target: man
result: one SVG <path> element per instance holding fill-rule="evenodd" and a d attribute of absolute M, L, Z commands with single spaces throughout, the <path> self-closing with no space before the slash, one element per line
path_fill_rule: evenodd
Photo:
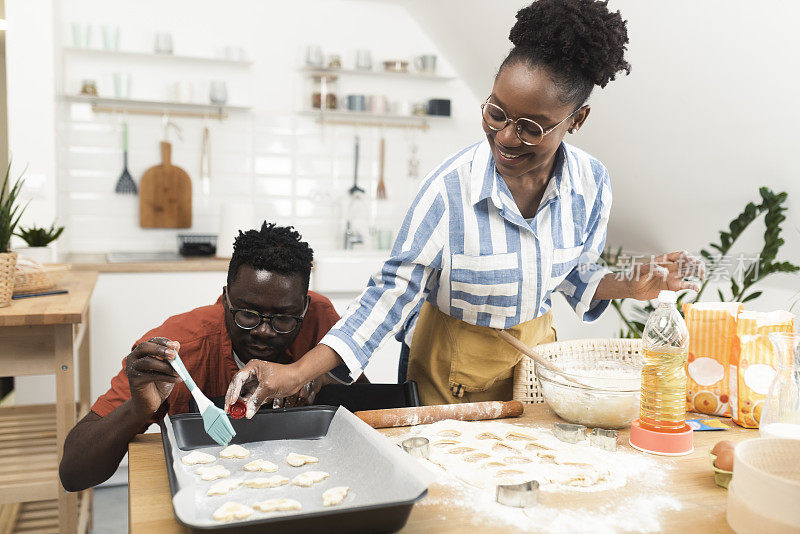
<path fill-rule="evenodd" d="M 178 353 L 199 388 L 211 399 L 224 397 L 232 377 L 250 360 L 260 360 L 283 364 L 291 363 L 315 346 L 339 318 L 329 299 L 308 290 L 313 251 L 292 227 L 281 227 L 264 222 L 260 230 L 241 231 L 236 239 L 223 294 L 217 302 L 167 319 L 165 323 L 144 335 L 123 362 L 121 372 L 112 379 L 109 391 L 97 399 L 91 410 L 68 435 L 60 468 L 61 483 L 67 490 L 78 491 L 105 481 L 113 474 L 126 452 L 129 441 L 149 425 L 162 419 L 165 414 L 189 413 L 191 395 L 168 361 Z M 313 387 L 306 387 L 287 400 L 286 405 L 313 401 L 313 395 L 320 385 L 332 381 L 324 376 L 317 379 Z M 261 403 L 247 402 L 247 416 L 251 418 Z"/>

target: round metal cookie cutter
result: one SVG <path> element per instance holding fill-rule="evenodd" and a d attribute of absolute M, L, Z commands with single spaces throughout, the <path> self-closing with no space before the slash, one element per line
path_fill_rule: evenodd
<path fill-rule="evenodd" d="M 413 437 L 404 440 L 401 444 L 403 450 L 413 457 L 422 458 L 428 458 L 430 451 L 430 442 L 427 438 L 421 437 Z"/>
<path fill-rule="evenodd" d="M 525 508 L 533 506 L 538 503 L 539 484 L 537 480 L 533 480 L 519 484 L 498 485 L 496 492 L 496 501 L 501 504 L 512 507 Z"/>

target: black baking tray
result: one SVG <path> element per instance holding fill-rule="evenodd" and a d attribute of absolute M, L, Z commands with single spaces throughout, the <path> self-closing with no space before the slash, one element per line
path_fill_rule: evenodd
<path fill-rule="evenodd" d="M 414 499 L 393 503 L 344 509 L 337 509 L 293 516 L 283 516 L 239 523 L 223 523 L 218 526 L 199 527 L 185 524 L 175 515 L 176 521 L 193 532 L 236 533 L 267 533 L 271 534 L 336 532 L 347 533 L 373 533 L 394 532 L 404 527 L 414 503 L 428 495 L 426 490 Z M 236 444 L 285 439 L 320 439 L 326 435 L 337 408 L 332 406 L 311 406 L 305 407 L 278 409 L 256 413 L 252 419 L 231 420 L 237 434 L 230 443 Z M 180 450 L 188 450 L 217 445 L 205 432 L 200 414 L 178 414 L 170 417 L 177 445 Z M 177 479 L 173 469 L 173 447 L 167 436 L 163 419 L 160 423 L 170 488 L 173 498 L 178 490 Z"/>

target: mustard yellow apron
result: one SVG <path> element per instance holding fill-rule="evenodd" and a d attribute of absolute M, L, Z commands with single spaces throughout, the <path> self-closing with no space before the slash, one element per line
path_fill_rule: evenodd
<path fill-rule="evenodd" d="M 473 325 L 447 315 L 428 302 L 424 302 L 415 327 L 410 353 L 407 378 L 417 382 L 422 405 L 427 405 L 512 399 L 514 368 L 523 356 L 520 352 L 498 337 L 492 328 Z M 529 346 L 556 341 L 556 332 L 553 326 L 552 313 L 548 312 L 542 316 L 506 330 Z"/>

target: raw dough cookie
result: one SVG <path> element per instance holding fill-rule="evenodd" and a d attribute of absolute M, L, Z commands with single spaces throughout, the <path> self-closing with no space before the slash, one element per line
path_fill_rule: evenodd
<path fill-rule="evenodd" d="M 513 447 L 504 443 L 496 443 L 492 448 L 492 450 L 498 452 L 507 454 L 510 453 L 518 453 L 518 451 Z"/>
<path fill-rule="evenodd" d="M 263 512 L 290 511 L 301 510 L 301 505 L 298 501 L 290 499 L 273 499 L 254 503 L 255 508 Z"/>
<path fill-rule="evenodd" d="M 455 440 L 449 439 L 444 439 L 437 441 L 432 444 L 433 447 L 442 448 L 446 447 L 460 443 L 460 442 Z"/>
<path fill-rule="evenodd" d="M 299 467 L 306 464 L 315 463 L 319 462 L 318 458 L 311 456 L 294 453 L 290 453 L 286 458 L 286 462 L 290 465 L 294 467 Z"/>
<path fill-rule="evenodd" d="M 324 506 L 333 506 L 341 504 L 348 493 L 350 487 L 343 486 L 338 487 L 334 487 L 325 491 L 322 496 Z"/>
<path fill-rule="evenodd" d="M 231 445 L 223 449 L 219 454 L 220 458 L 237 458 L 239 459 L 248 457 L 251 453 L 246 449 L 239 445 Z"/>
<path fill-rule="evenodd" d="M 217 495 L 225 495 L 230 491 L 234 489 L 239 487 L 242 483 L 242 479 L 226 479 L 211 485 L 207 493 L 208 496 Z"/>
<path fill-rule="evenodd" d="M 302 473 L 298 475 L 292 480 L 292 484 L 298 486 L 309 487 L 316 483 L 328 478 L 329 474 L 327 472 L 317 471 L 307 471 L 309 472 Z"/>
<path fill-rule="evenodd" d="M 490 458 L 490 455 L 483 452 L 477 452 L 467 456 L 463 458 L 464 461 L 472 463 L 488 458 Z"/>
<path fill-rule="evenodd" d="M 181 458 L 182 463 L 186 465 L 206 464 L 216 461 L 216 457 L 210 454 L 199 451 L 193 451 Z"/>
<path fill-rule="evenodd" d="M 221 478 L 226 478 L 230 476 L 230 472 L 224 466 L 220 465 L 213 465 L 215 466 L 203 467 L 198 468 L 197 472 L 203 480 L 209 481 Z"/>
<path fill-rule="evenodd" d="M 445 437 L 454 438 L 459 437 L 462 435 L 460 431 L 453 429 L 446 429 L 439 432 L 438 431 L 438 436 Z"/>
<path fill-rule="evenodd" d="M 523 456 L 511 456 L 503 459 L 504 462 L 510 465 L 513 464 L 525 464 L 533 462 L 530 458 Z"/>
<path fill-rule="evenodd" d="M 279 467 L 275 464 L 266 460 L 262 459 L 256 459 L 244 465 L 243 468 L 246 471 L 254 471 L 273 472 L 277 471 Z"/>
<path fill-rule="evenodd" d="M 526 434 L 519 432 L 508 432 L 505 437 L 506 440 L 515 441 L 535 441 L 535 438 Z"/>
<path fill-rule="evenodd" d="M 457 446 L 459 447 L 454 447 L 446 451 L 450 454 L 462 454 L 476 450 L 474 448 L 467 446 Z"/>
<path fill-rule="evenodd" d="M 218 521 L 224 522 L 231 521 L 235 519 L 246 519 L 254 513 L 253 509 L 240 503 L 229 501 L 216 510 L 213 514 L 213 518 Z"/>
<path fill-rule="evenodd" d="M 250 479 L 245 482 L 245 486 L 252 488 L 274 488 L 289 483 L 289 478 L 279 475 L 274 475 L 270 477 L 261 477 Z"/>
<path fill-rule="evenodd" d="M 492 439 L 502 441 L 502 438 L 493 433 L 489 432 L 484 432 L 474 437 L 479 440 Z"/>

